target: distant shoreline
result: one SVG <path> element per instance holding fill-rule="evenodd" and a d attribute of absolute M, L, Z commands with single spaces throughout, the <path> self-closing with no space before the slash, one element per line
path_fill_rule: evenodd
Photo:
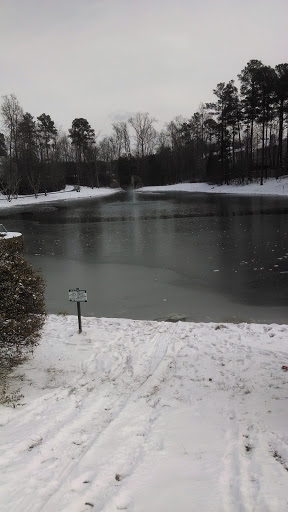
<path fill-rule="evenodd" d="M 143 187 L 135 190 L 136 193 L 153 193 L 176 192 L 201 193 L 212 194 L 232 194 L 248 196 L 254 195 L 269 196 L 280 196 L 284 197 L 288 196 L 288 175 L 277 178 L 279 179 L 271 178 L 267 179 L 261 187 L 260 182 L 242 185 L 222 185 L 203 183 L 180 183 L 171 185 Z M 109 196 L 124 190 L 120 188 L 115 189 L 111 188 L 99 188 L 81 187 L 79 192 L 67 185 L 66 188 L 61 191 L 47 193 L 47 196 L 43 193 L 39 194 L 37 198 L 33 195 L 18 196 L 18 199 L 13 199 L 9 202 L 6 197 L 0 194 L 0 209 L 16 206 L 39 204 L 64 200 L 73 200 Z"/>
<path fill-rule="evenodd" d="M 207 193 L 214 194 L 228 194 L 247 195 L 288 196 L 288 176 L 282 176 L 277 179 L 273 178 L 267 179 L 262 186 L 258 183 L 260 182 L 242 185 L 237 185 L 233 184 L 229 185 L 216 185 L 218 184 L 211 185 L 207 183 L 183 183 L 161 186 L 145 187 L 137 189 L 137 193 L 173 192 Z"/>

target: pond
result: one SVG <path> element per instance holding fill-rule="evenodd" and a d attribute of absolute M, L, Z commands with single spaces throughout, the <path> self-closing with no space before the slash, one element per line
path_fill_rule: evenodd
<path fill-rule="evenodd" d="M 87 290 L 88 300 L 82 307 L 82 315 L 87 316 L 122 317 L 136 319 L 156 319 L 181 318 L 192 321 L 288 323 L 288 244 L 287 237 L 288 205 L 286 199 L 259 196 L 245 197 L 234 195 L 174 193 L 153 193 L 121 192 L 109 197 L 33 205 L 0 210 L 0 221 L 11 231 L 21 231 L 24 236 L 26 256 L 35 268 L 42 269 L 46 282 L 46 303 L 48 312 L 76 314 L 76 305 L 68 301 L 68 289 L 78 287 Z"/>

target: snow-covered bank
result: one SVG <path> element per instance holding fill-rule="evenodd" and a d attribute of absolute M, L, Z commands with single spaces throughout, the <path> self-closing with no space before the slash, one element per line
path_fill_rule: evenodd
<path fill-rule="evenodd" d="M 262 187 L 259 182 L 245 185 L 210 185 L 206 183 L 183 183 L 171 185 L 150 187 L 144 187 L 137 190 L 137 192 L 159 192 L 178 191 L 187 192 L 232 194 L 255 195 L 273 195 L 288 196 L 288 176 L 285 176 L 278 179 L 272 178 L 264 181 Z"/>
<path fill-rule="evenodd" d="M 277 179 L 269 179 L 264 182 L 262 187 L 259 182 L 246 185 L 210 185 L 206 183 L 182 183 L 171 185 L 148 187 L 140 188 L 136 190 L 137 193 L 178 191 L 187 192 L 232 194 L 255 195 L 277 195 L 284 196 L 288 195 L 288 175 Z M 0 209 L 20 205 L 37 204 L 54 201 L 65 200 L 69 200 L 107 196 L 115 194 L 123 189 L 97 188 L 81 187 L 79 193 L 70 186 L 67 186 L 63 191 L 49 193 L 46 195 L 41 193 L 36 199 L 35 196 L 20 196 L 16 199 L 13 199 L 9 202 L 6 197 L 0 193 Z"/>
<path fill-rule="evenodd" d="M 98 188 L 80 187 L 80 191 L 72 190 L 72 186 L 67 186 L 64 190 L 57 192 L 47 193 L 47 195 L 41 193 L 36 199 L 35 196 L 20 196 L 19 195 L 17 199 L 13 199 L 9 202 L 6 197 L 0 194 L 0 208 L 15 206 L 25 205 L 30 204 L 38 204 L 46 202 L 56 201 L 63 200 L 74 200 L 86 198 L 101 197 L 110 195 L 120 191 L 121 189 L 102 188 Z"/>
<path fill-rule="evenodd" d="M 24 395 L 19 406 L 14 409 L 1 406 L 0 447 L 0 502 L 4 512 L 84 512 L 90 510 L 108 512 L 123 510 L 131 512 L 203 512 L 265 511 L 288 512 L 287 482 L 288 458 L 287 409 L 288 402 L 287 375 L 281 368 L 288 360 L 288 325 L 165 323 L 111 319 L 83 318 L 83 334 L 77 334 L 77 317 L 48 316 L 42 339 L 33 359 L 14 372 L 13 384 Z"/>
<path fill-rule="evenodd" d="M 0 232 L 0 241 L 14 238 L 18 238 L 22 236 L 22 234 L 18 232 Z"/>

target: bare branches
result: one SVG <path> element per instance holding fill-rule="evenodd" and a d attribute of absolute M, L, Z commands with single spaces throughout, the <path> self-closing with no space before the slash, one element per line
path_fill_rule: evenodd
<path fill-rule="evenodd" d="M 156 118 L 150 117 L 149 113 L 145 113 L 137 112 L 134 116 L 130 117 L 128 121 L 129 123 L 135 131 L 136 151 L 137 154 L 142 157 L 146 156 L 152 153 L 155 147 L 156 143 L 157 133 L 153 125 L 156 121 Z"/>

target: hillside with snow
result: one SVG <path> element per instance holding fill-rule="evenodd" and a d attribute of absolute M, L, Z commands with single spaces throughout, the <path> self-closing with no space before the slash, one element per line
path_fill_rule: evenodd
<path fill-rule="evenodd" d="M 288 512 L 288 450 L 287 419 L 288 392 L 287 387 L 288 373 L 281 368 L 288 363 L 288 325 L 165 323 L 147 321 L 83 318 L 83 334 L 77 333 L 77 317 L 51 316 L 47 319 L 41 342 L 32 358 L 15 370 L 10 380 L 10 392 L 14 398 L 15 408 L 1 405 L 0 446 L 0 500 L 2 512 L 86 512 L 90 510 L 108 512 L 123 510 L 131 512 Z"/>

